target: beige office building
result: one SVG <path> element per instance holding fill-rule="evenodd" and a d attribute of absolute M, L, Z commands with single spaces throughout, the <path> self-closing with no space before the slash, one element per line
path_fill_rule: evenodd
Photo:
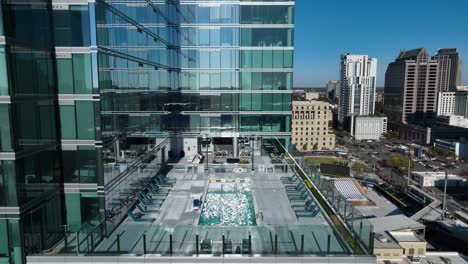
<path fill-rule="evenodd" d="M 331 127 L 333 119 L 329 103 L 318 101 L 292 101 L 292 142 L 299 151 L 324 150 L 333 150 L 335 147 L 335 135 Z"/>
<path fill-rule="evenodd" d="M 437 99 L 439 71 L 439 62 L 436 60 L 431 60 L 427 51 L 423 48 L 406 51 L 401 51 L 399 55 L 394 62 L 390 63 L 386 72 L 384 96 L 385 105 L 384 110 L 389 122 L 406 124 L 408 123 L 419 122 L 435 118 L 437 111 Z"/>

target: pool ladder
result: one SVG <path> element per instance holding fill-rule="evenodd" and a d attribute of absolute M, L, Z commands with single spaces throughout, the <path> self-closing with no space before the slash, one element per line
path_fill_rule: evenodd
<path fill-rule="evenodd" d="M 259 212 L 255 215 L 255 219 L 259 218 L 260 217 L 261 217 L 261 221 L 263 221 L 263 212 Z"/>

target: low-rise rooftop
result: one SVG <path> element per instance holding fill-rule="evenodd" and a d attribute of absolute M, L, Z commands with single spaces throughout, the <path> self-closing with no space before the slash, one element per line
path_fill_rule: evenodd
<path fill-rule="evenodd" d="M 379 232 L 392 231 L 396 231 L 417 230 L 421 230 L 425 228 L 425 226 L 416 221 L 415 221 L 404 215 L 394 215 L 375 218 L 368 220 L 374 226 L 374 230 L 377 234 Z"/>
<path fill-rule="evenodd" d="M 390 235 L 398 242 L 424 242 L 426 241 L 417 235 L 412 231 L 405 231 L 403 232 L 389 232 Z"/>

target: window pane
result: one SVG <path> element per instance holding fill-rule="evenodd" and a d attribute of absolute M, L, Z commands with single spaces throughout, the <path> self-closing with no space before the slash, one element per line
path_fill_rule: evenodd
<path fill-rule="evenodd" d="M 0 151 L 12 151 L 11 132 L 12 134 L 11 127 L 9 105 L 0 105 Z"/>
<path fill-rule="evenodd" d="M 255 73 L 252 73 L 252 90 L 262 90 L 262 73 L 257 72 L 253 72 Z"/>
<path fill-rule="evenodd" d="M 284 67 L 287 68 L 292 68 L 293 66 L 293 52 L 291 50 L 288 50 L 284 51 Z"/>
<path fill-rule="evenodd" d="M 253 53 L 252 60 L 252 68 L 262 68 L 263 61 L 262 60 L 262 51 L 260 50 L 255 50 L 251 52 Z"/>
<path fill-rule="evenodd" d="M 283 51 L 281 50 L 274 50 L 273 53 L 273 68 L 282 68 L 283 66 Z"/>
<path fill-rule="evenodd" d="M 251 68 L 252 66 L 251 59 L 252 61 L 252 51 L 248 50 L 242 50 L 241 52 L 242 66 L 240 67 L 245 68 Z"/>
<path fill-rule="evenodd" d="M 80 147 L 78 153 L 77 167 L 79 171 L 80 178 L 80 182 L 83 183 L 97 183 L 96 172 L 96 161 L 97 159 L 96 154 L 97 156 L 96 151 L 94 147 Z"/>
<path fill-rule="evenodd" d="M 258 111 L 262 110 L 262 94 L 252 94 L 252 110 L 254 111 Z"/>
<path fill-rule="evenodd" d="M 75 106 L 71 105 L 70 106 L 66 105 L 61 105 L 60 108 L 60 119 L 61 125 L 62 139 L 76 139 L 76 134 L 75 115 Z"/>
<path fill-rule="evenodd" d="M 0 96 L 8 95 L 8 83 L 7 72 L 5 55 L 5 51 L 4 47 L 0 47 Z M 0 20 L 1 18 L 1 13 L 0 14 Z M 1 24 L 0 27 L 1 29 Z"/>
<path fill-rule="evenodd" d="M 251 90 L 252 81 L 251 78 L 251 73 L 249 72 L 242 72 L 241 75 L 241 89 L 244 90 Z"/>
<path fill-rule="evenodd" d="M 72 60 L 70 59 L 58 59 L 57 61 L 58 83 L 59 94 L 73 94 L 73 79 Z"/>
<path fill-rule="evenodd" d="M 263 68 L 272 68 L 273 66 L 273 54 L 271 50 L 264 50 L 263 53 Z"/>
<path fill-rule="evenodd" d="M 77 135 L 77 139 L 94 139 L 94 107 L 93 102 L 83 101 L 77 101 L 76 103 Z"/>
<path fill-rule="evenodd" d="M 251 109 L 251 94 L 241 94 L 241 111 L 250 111 Z"/>
<path fill-rule="evenodd" d="M 73 68 L 74 76 L 75 94 L 90 94 L 92 91 L 91 67 L 91 61 L 90 54 L 73 54 Z"/>

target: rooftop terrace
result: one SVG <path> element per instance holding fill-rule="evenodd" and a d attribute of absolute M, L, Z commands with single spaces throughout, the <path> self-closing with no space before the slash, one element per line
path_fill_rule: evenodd
<path fill-rule="evenodd" d="M 148 169 L 139 177 L 135 177 L 139 186 L 128 190 L 119 190 L 119 195 L 135 195 L 135 203 L 122 209 L 128 209 L 127 216 L 121 221 L 109 223 L 108 219 L 95 227 L 93 231 L 69 234 L 66 239 L 50 252 L 41 257 L 46 257 L 66 255 L 79 258 L 87 256 L 132 256 L 187 257 L 262 257 L 351 256 L 356 253 L 356 245 L 351 244 L 335 226 L 337 219 L 330 218 L 330 211 L 325 213 L 323 205 L 311 190 L 310 181 L 305 181 L 297 172 L 297 168 L 288 163 L 285 158 L 271 158 L 272 155 L 256 156 L 254 165 L 228 164 L 191 164 L 184 158 L 176 164 L 171 164 L 161 172 L 148 176 Z M 370 230 L 363 230 L 362 219 L 354 218 L 352 209 L 346 210 L 345 199 L 341 199 L 344 212 L 353 228 L 360 229 L 361 234 L 355 234 L 355 244 L 359 236 Z M 137 185 L 125 180 L 126 189 Z M 115 204 L 121 198 L 113 198 L 106 203 Z M 32 256 L 30 260 L 40 260 L 40 256 Z M 365 251 L 358 255 L 365 257 Z M 340 198 L 332 200 L 340 202 Z"/>

